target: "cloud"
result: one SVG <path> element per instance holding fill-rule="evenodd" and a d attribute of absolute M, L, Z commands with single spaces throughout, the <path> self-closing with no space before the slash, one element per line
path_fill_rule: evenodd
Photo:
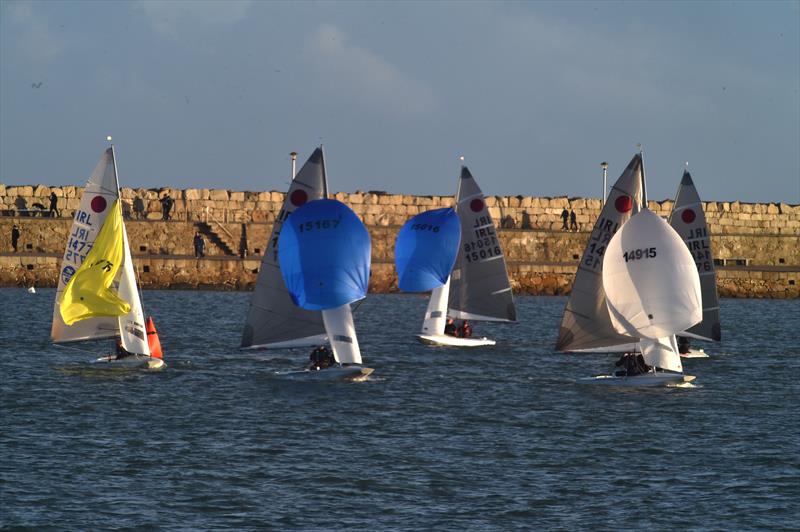
<path fill-rule="evenodd" d="M 158 0 L 143 0 L 139 4 L 155 30 L 160 33 L 176 39 L 187 29 L 194 30 L 198 29 L 202 30 L 217 26 L 231 26 L 245 18 L 252 4 L 252 0 L 207 0 L 201 1 L 179 0 L 166 1 Z"/>
<path fill-rule="evenodd" d="M 419 116 L 431 111 L 435 106 L 436 102 L 432 89 L 425 84 L 403 73 L 396 67 L 373 52 L 348 43 L 346 35 L 338 28 L 332 25 L 324 24 L 310 38 L 307 48 L 311 55 L 311 63 L 320 77 L 319 82 L 321 91 L 327 89 L 330 97 L 354 103 L 365 104 L 372 110 L 395 117 Z"/>
<path fill-rule="evenodd" d="M 33 63 L 46 64 L 55 59 L 62 51 L 64 47 L 63 43 L 50 29 L 46 20 L 33 11 L 33 3 L 9 2 L 7 6 L 9 18 L 18 32 L 15 40 L 16 47 L 25 58 Z"/>

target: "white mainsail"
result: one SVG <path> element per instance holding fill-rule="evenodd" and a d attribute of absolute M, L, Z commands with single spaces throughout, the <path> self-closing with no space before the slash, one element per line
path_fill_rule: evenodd
<path fill-rule="evenodd" d="M 117 317 L 98 317 L 80 321 L 71 326 L 67 326 L 62 319 L 59 308 L 62 294 L 69 280 L 83 262 L 93 245 L 108 214 L 119 195 L 113 149 L 107 148 L 85 185 L 78 210 L 76 210 L 59 271 L 58 285 L 54 305 L 51 333 L 51 339 L 55 342 L 67 342 L 112 337 L 119 334 L 119 324 Z"/>
<path fill-rule="evenodd" d="M 241 344 L 241 348 L 262 348 L 297 347 L 319 345 L 325 341 L 325 331 L 321 312 L 305 310 L 294 304 L 282 278 L 278 261 L 278 239 L 284 222 L 295 209 L 309 201 L 327 197 L 327 185 L 323 150 L 320 146 L 312 154 L 294 178 L 285 198 L 282 208 L 275 220 L 271 234 L 262 258 L 260 269 L 244 329 Z"/>
<path fill-rule="evenodd" d="M 612 325 L 605 299 L 606 299 L 601 275 L 607 246 L 616 232 L 636 212 L 641 208 L 642 198 L 642 174 L 643 170 L 641 154 L 636 154 L 612 187 L 605 204 L 595 224 L 577 270 L 569 300 L 566 305 L 560 328 L 556 349 L 560 351 L 570 351 L 615 346 L 637 342 L 638 338 L 618 332 Z"/>
<path fill-rule="evenodd" d="M 450 278 L 449 289 L 449 315 L 455 318 L 483 321 L 516 322 L 516 310 L 507 271 L 505 259 L 495 227 L 485 201 L 484 195 L 466 166 L 462 166 L 456 198 L 456 209 L 461 225 L 461 240 L 460 249 Z"/>
<path fill-rule="evenodd" d="M 679 334 L 705 340 L 721 341 L 720 312 L 715 269 L 711 248 L 710 234 L 700 197 L 689 172 L 685 171 L 683 175 L 669 219 L 669 224 L 682 238 L 693 257 L 700 278 L 703 306 L 703 317 L 702 322 Z"/>
<path fill-rule="evenodd" d="M 673 335 L 702 321 L 702 302 L 699 277 L 692 257 L 682 239 L 665 221 L 648 209 L 644 209 L 629 219 L 612 238 L 605 252 L 602 269 L 602 282 L 613 328 L 619 333 L 643 339 L 643 354 L 648 364 L 668 369 L 681 366 Z"/>

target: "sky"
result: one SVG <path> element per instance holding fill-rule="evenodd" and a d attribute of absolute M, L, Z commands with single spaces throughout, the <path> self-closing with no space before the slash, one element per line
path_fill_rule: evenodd
<path fill-rule="evenodd" d="M 243 190 L 285 190 L 291 177 L 289 152 L 298 151 L 300 164 L 320 142 L 324 145 L 330 189 L 334 191 L 379 190 L 403 194 L 446 195 L 455 193 L 461 155 L 486 195 L 601 196 L 603 160 L 609 163 L 609 184 L 615 180 L 642 143 L 650 199 L 673 199 L 686 162 L 704 201 L 800 202 L 800 1 L 546 2 L 393 2 L 129 1 L 105 2 L 0 0 L 0 184 L 83 184 L 113 134 L 121 185 L 135 187 L 224 188 Z"/>

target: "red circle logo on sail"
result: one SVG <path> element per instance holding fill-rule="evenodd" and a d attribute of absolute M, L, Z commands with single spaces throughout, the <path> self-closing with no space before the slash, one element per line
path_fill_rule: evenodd
<path fill-rule="evenodd" d="M 306 203 L 308 199 L 308 195 L 304 190 L 298 189 L 293 192 L 290 196 L 290 201 L 294 206 L 298 207 Z"/>
<path fill-rule="evenodd" d="M 682 220 L 685 224 L 689 224 L 693 222 L 696 218 L 696 216 L 695 212 L 691 209 L 686 209 L 682 212 L 681 216 Z"/>
<path fill-rule="evenodd" d="M 90 205 L 92 210 L 96 213 L 100 213 L 104 211 L 107 206 L 107 202 L 105 198 L 101 196 L 95 196 L 91 201 Z"/>
<path fill-rule="evenodd" d="M 619 213 L 625 213 L 631 210 L 633 205 L 631 196 L 623 195 L 618 197 L 615 201 L 615 207 Z"/>
<path fill-rule="evenodd" d="M 470 207 L 473 212 L 480 212 L 484 207 L 484 202 L 480 199 L 476 198 L 476 199 L 471 200 Z"/>

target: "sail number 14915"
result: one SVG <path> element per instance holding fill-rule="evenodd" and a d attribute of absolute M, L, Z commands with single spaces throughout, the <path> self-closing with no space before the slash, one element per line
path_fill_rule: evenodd
<path fill-rule="evenodd" d="M 651 247 L 649 248 L 637 249 L 629 251 L 623 253 L 623 257 L 626 263 L 627 262 L 641 259 L 654 258 L 657 256 L 656 247 Z"/>

